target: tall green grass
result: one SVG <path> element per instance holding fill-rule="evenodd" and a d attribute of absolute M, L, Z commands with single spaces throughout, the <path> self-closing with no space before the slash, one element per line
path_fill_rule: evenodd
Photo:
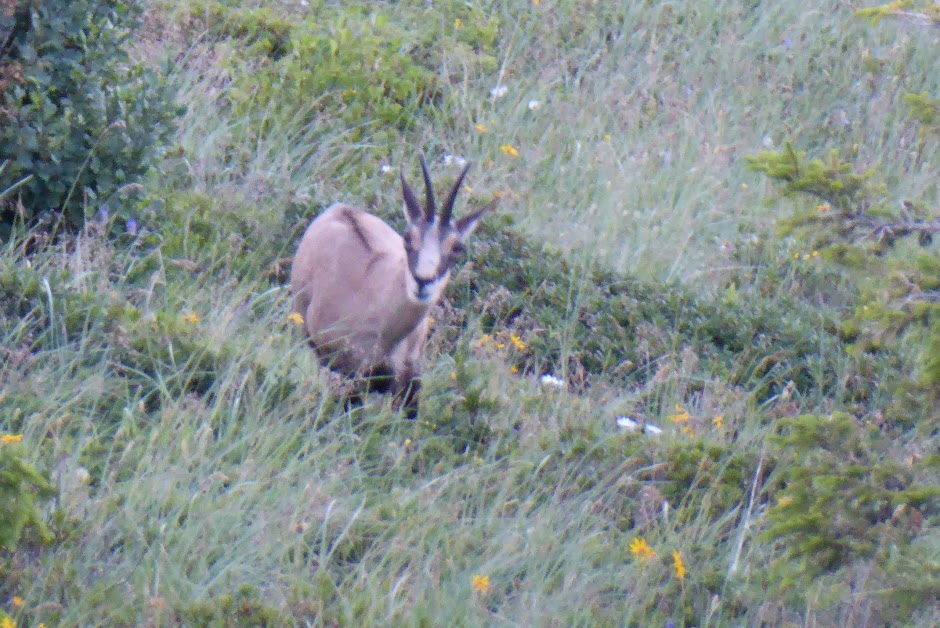
<path fill-rule="evenodd" d="M 137 55 L 154 60 L 171 54 L 183 105 L 177 150 L 151 178 L 134 233 L 108 240 L 92 229 L 25 257 L 24 235 L 4 245 L 0 267 L 0 328 L 6 360 L 0 368 L 0 431 L 23 433 L 29 460 L 49 472 L 59 491 L 49 515 L 57 540 L 48 547 L 26 544 L 2 565 L 0 600 L 22 625 L 667 625 L 935 625 L 939 541 L 935 514 L 922 521 L 915 552 L 900 546 L 883 565 L 865 556 L 803 581 L 780 569 L 783 543 L 764 537 L 766 511 L 785 495 L 777 466 L 784 460 L 772 438 L 782 417 L 849 410 L 866 431 L 889 393 L 871 384 L 898 356 L 849 356 L 838 347 L 838 312 L 853 293 L 815 260 L 793 263 L 791 244 L 773 237 L 774 221 L 785 206 L 766 200 L 769 188 L 744 167 L 742 156 L 789 138 L 808 149 L 855 145 L 859 161 L 879 167 L 895 189 L 934 198 L 937 184 L 927 161 L 909 153 L 916 134 L 897 108 L 903 91 L 937 91 L 934 34 L 887 24 L 872 29 L 839 3 L 670 2 L 358 3 L 356 10 L 325 3 L 164 0 L 153 4 Z M 500 207 L 454 280 L 449 306 L 471 304 L 474 311 L 437 310 L 420 420 L 407 422 L 377 395 L 351 411 L 335 398 L 299 332 L 287 320 L 286 261 L 306 223 L 330 202 L 343 199 L 399 221 L 398 166 L 414 169 L 419 151 L 427 153 L 436 179 L 453 175 L 446 153 L 476 161 L 460 211 L 500 196 Z M 310 37 L 315 22 L 368 30 L 385 16 L 409 52 L 432 73 L 441 94 L 398 126 L 379 123 L 322 93 L 283 103 L 288 86 L 252 92 L 253 78 L 279 61 L 227 27 L 258 6 Z M 517 308 L 498 283 L 524 264 L 501 257 L 505 222 L 525 238 L 532 302 Z M 820 349 L 797 354 L 806 382 L 795 388 L 774 380 L 773 366 L 793 357 L 774 334 L 779 328 L 815 334 Z M 605 365 L 621 337 L 591 338 L 586 319 L 609 331 L 612 308 L 660 316 L 628 326 L 630 364 Z M 938 446 L 936 433 L 891 433 L 883 452 L 895 460 L 928 456 Z M 723 352 L 716 339 L 734 336 L 736 311 L 760 332 L 748 346 Z M 626 277 L 599 297 L 592 262 Z M 615 421 L 621 415 L 664 428 L 663 434 L 625 432 Z M 525 351 L 483 340 L 483 334 L 520 333 Z M 584 367 L 587 341 L 595 340 L 603 370 Z M 563 390 L 539 383 L 548 368 L 567 383 Z M 475 48 L 454 31 L 478 27 L 497 33 L 472 35 Z M 630 549 L 642 537 L 656 554 L 645 559 Z M 684 317 L 695 314 L 713 327 L 698 332 Z M 617 301 L 617 287 L 648 302 Z M 923 572 L 920 585 L 897 575 Z M 677 577 L 674 550 L 688 571 Z M 548 317 L 538 303 L 558 304 Z"/>

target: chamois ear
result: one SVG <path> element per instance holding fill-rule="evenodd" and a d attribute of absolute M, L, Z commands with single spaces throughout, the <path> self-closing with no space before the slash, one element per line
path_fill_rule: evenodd
<path fill-rule="evenodd" d="M 400 177 L 405 207 L 405 215 L 409 224 L 415 224 L 420 222 L 423 217 L 423 212 L 413 190 L 406 180 L 403 169 L 400 172 Z"/>
<path fill-rule="evenodd" d="M 465 242 L 475 229 L 479 221 L 485 213 L 493 209 L 496 203 L 494 202 L 477 211 L 459 219 L 454 223 L 454 227 L 461 242 Z"/>

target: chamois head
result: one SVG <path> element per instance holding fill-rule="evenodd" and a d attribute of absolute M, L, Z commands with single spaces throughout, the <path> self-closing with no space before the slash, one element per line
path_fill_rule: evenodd
<path fill-rule="evenodd" d="M 470 167 L 469 163 L 464 167 L 449 193 L 439 213 L 436 212 L 435 201 L 431 179 L 423 155 L 420 159 L 426 191 L 425 207 L 421 207 L 413 190 L 406 180 L 403 170 L 400 175 L 405 206 L 405 214 L 408 224 L 403 237 L 405 249 L 407 254 L 408 270 L 406 281 L 407 296 L 412 301 L 423 304 L 432 303 L 438 299 L 448 281 L 451 267 L 455 259 L 464 250 L 464 243 L 490 205 L 455 221 L 451 221 L 454 202 L 466 174 Z"/>

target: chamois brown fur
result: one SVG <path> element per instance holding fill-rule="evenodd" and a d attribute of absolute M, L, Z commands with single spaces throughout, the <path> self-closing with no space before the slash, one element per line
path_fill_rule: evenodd
<path fill-rule="evenodd" d="M 305 330 L 321 361 L 336 371 L 351 377 L 391 376 L 391 388 L 412 418 L 417 412 L 417 396 L 423 351 L 429 327 L 428 314 L 446 286 L 454 259 L 488 207 L 452 222 L 451 215 L 455 198 L 469 165 L 462 171 L 437 216 L 430 176 L 422 156 L 421 164 L 426 186 L 426 205 L 421 207 L 402 173 L 401 180 L 408 226 L 403 237 L 377 216 L 343 203 L 334 204 L 309 225 L 299 245 L 291 271 L 291 286 L 294 297 L 294 311 L 303 317 Z"/>

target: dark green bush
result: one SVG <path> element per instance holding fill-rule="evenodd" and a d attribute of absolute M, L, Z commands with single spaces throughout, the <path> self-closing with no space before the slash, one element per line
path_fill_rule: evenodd
<path fill-rule="evenodd" d="M 269 8 L 231 7 L 213 0 L 201 5 L 206 24 L 198 24 L 220 43 L 228 42 L 243 51 L 233 63 L 251 65 L 251 71 L 240 72 L 228 95 L 237 115 L 252 118 L 264 132 L 276 127 L 280 121 L 311 121 L 324 116 L 338 116 L 353 143 L 365 138 L 393 141 L 415 122 L 420 110 L 428 104 L 442 105 L 446 100 L 448 82 L 463 79 L 456 69 L 451 77 L 444 74 L 441 67 L 496 69 L 495 44 L 498 31 L 497 19 L 468 3 L 449 1 L 435 4 L 434 20 L 429 20 L 423 4 L 387 11 L 369 2 L 313 3 L 303 18 L 285 18 Z"/>
<path fill-rule="evenodd" d="M 887 350 L 896 353 L 900 362 L 891 381 L 883 381 L 881 387 L 895 399 L 886 414 L 890 422 L 918 424 L 926 431 L 934 430 L 940 405 L 940 360 L 936 357 L 940 336 L 940 254 L 934 236 L 940 233 L 940 213 L 933 198 L 895 200 L 905 190 L 889 190 L 877 167 L 863 170 L 834 150 L 824 158 L 809 158 L 806 151 L 796 150 L 791 142 L 786 142 L 783 151 L 763 151 L 748 158 L 749 167 L 775 181 L 782 196 L 799 199 L 783 222 L 782 235 L 790 238 L 842 272 L 859 299 L 844 311 L 843 329 L 855 355 Z M 927 140 L 940 132 L 940 102 L 924 92 L 903 95 L 910 116 L 919 123 L 919 149 L 926 163 L 936 163 L 936 151 L 925 150 Z M 940 15 L 936 3 L 893 2 L 860 10 L 858 14 L 875 22 L 883 18 L 899 18 L 940 26 Z M 856 155 L 857 147 L 840 153 Z"/>
<path fill-rule="evenodd" d="M 176 612 L 177 621 L 187 625 L 214 627 L 231 626 L 266 626 L 289 625 L 289 620 L 266 601 L 262 592 L 246 585 L 241 587 L 233 594 L 213 595 L 187 605 Z"/>
<path fill-rule="evenodd" d="M 768 514 L 769 526 L 764 536 L 783 544 L 785 560 L 779 561 L 777 567 L 785 572 L 784 583 L 814 578 L 825 572 L 850 565 L 857 561 L 872 560 L 880 566 L 891 556 L 916 552 L 911 543 L 925 532 L 923 523 L 935 517 L 940 506 L 940 489 L 935 484 L 939 461 L 936 456 L 911 456 L 905 462 L 892 459 L 892 442 L 882 436 L 874 426 L 862 424 L 847 414 L 836 413 L 831 416 L 807 415 L 783 421 L 784 434 L 774 439 L 778 449 L 779 463 L 776 468 L 777 485 L 781 487 Z"/>
<path fill-rule="evenodd" d="M 757 294 L 738 295 L 731 285 L 723 294 L 703 297 L 680 285 L 667 285 L 611 272 L 602 268 L 573 268 L 557 253 L 529 243 L 508 229 L 485 223 L 475 241 L 474 271 L 457 273 L 449 290 L 451 318 L 445 332 L 454 336 L 467 322 L 469 313 L 480 313 L 482 331 L 512 330 L 526 342 L 526 351 L 515 353 L 516 367 L 537 373 L 567 373 L 573 384 L 586 387 L 600 378 L 636 385 L 650 381 L 664 362 L 690 350 L 698 357 L 700 370 L 751 390 L 759 402 L 781 393 L 790 382 L 801 394 L 818 398 L 835 394 L 842 403 L 857 403 L 870 398 L 878 384 L 873 378 L 852 377 L 850 387 L 841 384 L 859 365 L 844 353 L 838 320 L 788 286 L 776 286 L 770 295 L 762 296 L 760 281 L 754 290 Z"/>
<path fill-rule="evenodd" d="M 127 50 L 133 30 L 140 20 L 141 8 L 137 0 L 3 0 L 0 4 L 0 162 L 7 164 L 0 172 L 0 238 L 7 239 L 18 213 L 28 224 L 57 221 L 61 216 L 63 227 L 81 227 L 87 210 L 108 204 L 116 208 L 139 180 L 171 136 L 173 118 L 178 114 L 164 77 L 129 60 Z"/>
<path fill-rule="evenodd" d="M 51 533 L 42 520 L 38 504 L 52 496 L 54 491 L 45 478 L 29 463 L 22 459 L 20 447 L 13 439 L 21 437 L 3 434 L 0 443 L 0 549 L 13 550 L 16 546 L 26 528 L 31 528 L 39 540 L 46 541 L 51 539 Z"/>

